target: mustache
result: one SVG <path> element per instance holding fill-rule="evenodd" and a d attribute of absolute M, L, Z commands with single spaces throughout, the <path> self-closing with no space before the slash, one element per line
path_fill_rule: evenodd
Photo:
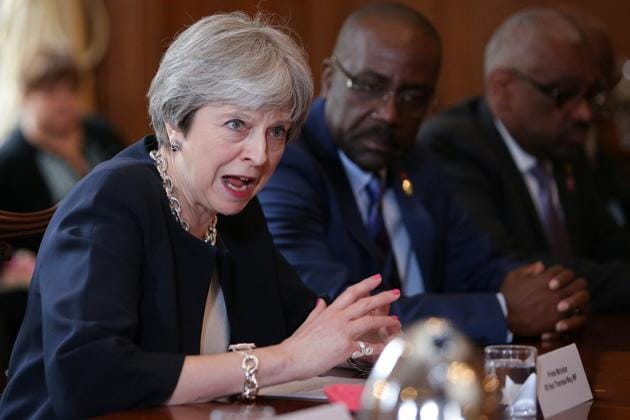
<path fill-rule="evenodd" d="M 362 137 L 378 137 L 384 139 L 388 145 L 394 146 L 398 146 L 395 134 L 392 128 L 386 125 L 379 124 L 355 130 L 348 136 L 350 140 L 355 140 Z"/>

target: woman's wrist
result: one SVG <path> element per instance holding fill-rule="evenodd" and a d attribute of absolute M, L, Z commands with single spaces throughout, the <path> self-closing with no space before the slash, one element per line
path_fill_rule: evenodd
<path fill-rule="evenodd" d="M 239 353 L 243 357 L 241 365 L 244 375 L 244 380 L 243 389 L 241 393 L 241 399 L 248 401 L 251 401 L 255 400 L 259 390 L 258 380 L 256 375 L 259 368 L 259 360 L 257 356 L 252 353 L 256 346 L 254 343 L 240 343 L 238 344 L 230 345 L 227 350 Z"/>
<path fill-rule="evenodd" d="M 257 377 L 260 388 L 290 381 L 302 379 L 301 370 L 293 360 L 292 356 L 288 348 L 282 343 L 280 344 L 254 349 L 253 353 L 259 359 L 259 367 Z"/>

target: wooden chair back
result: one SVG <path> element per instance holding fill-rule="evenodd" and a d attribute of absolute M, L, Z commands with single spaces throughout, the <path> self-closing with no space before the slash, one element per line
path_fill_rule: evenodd
<path fill-rule="evenodd" d="M 57 207 L 57 205 L 43 210 L 25 213 L 6 211 L 0 210 L 0 260 L 8 260 L 12 254 L 12 250 L 9 242 L 18 239 L 25 239 L 43 233 L 46 229 L 49 222 Z"/>

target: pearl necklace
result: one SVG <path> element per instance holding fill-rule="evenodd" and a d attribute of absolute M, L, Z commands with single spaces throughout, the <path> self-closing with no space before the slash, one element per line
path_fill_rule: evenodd
<path fill-rule="evenodd" d="M 154 150 L 149 153 L 155 164 L 159 174 L 162 180 L 162 184 L 165 190 L 171 212 L 181 226 L 185 231 L 189 232 L 189 223 L 181 216 L 181 205 L 179 201 L 175 196 L 173 192 L 173 181 L 167 173 L 166 170 L 167 168 L 166 161 L 161 155 L 160 151 L 159 150 Z M 217 232 L 216 225 L 218 216 L 214 215 L 207 227 L 203 240 L 213 246 L 216 244 Z"/>

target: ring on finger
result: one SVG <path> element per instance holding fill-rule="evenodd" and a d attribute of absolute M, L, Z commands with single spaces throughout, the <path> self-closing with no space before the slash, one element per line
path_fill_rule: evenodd
<path fill-rule="evenodd" d="M 357 359 L 362 357 L 369 356 L 373 354 L 374 350 L 371 346 L 367 345 L 362 341 L 358 341 L 359 349 L 358 351 L 354 351 L 351 356 L 352 359 Z"/>
<path fill-rule="evenodd" d="M 358 341 L 359 349 L 358 351 L 354 351 L 351 356 L 352 359 L 357 359 L 362 357 L 365 356 L 366 346 L 364 342 L 362 341 Z"/>
<path fill-rule="evenodd" d="M 374 350 L 370 345 L 366 345 L 365 354 L 365 356 L 371 356 L 373 354 Z"/>

